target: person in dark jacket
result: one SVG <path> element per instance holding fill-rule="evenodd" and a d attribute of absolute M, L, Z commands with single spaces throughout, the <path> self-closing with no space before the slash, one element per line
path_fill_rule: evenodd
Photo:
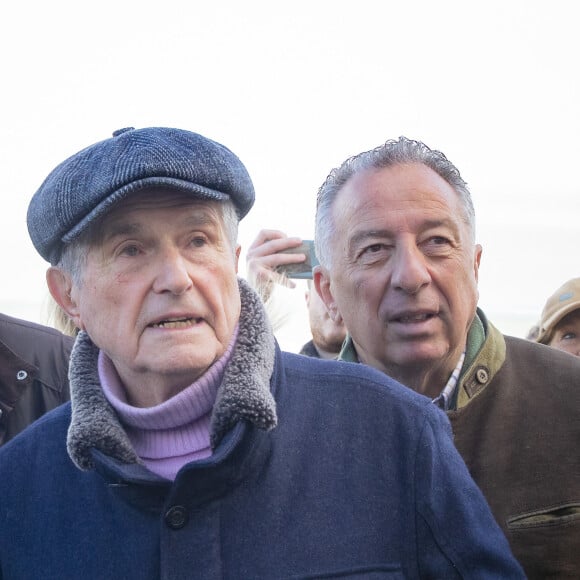
<path fill-rule="evenodd" d="M 29 205 L 28 224 L 35 247 L 52 264 L 46 275 L 51 293 L 79 330 L 70 360 L 71 402 L 46 415 L 0 450 L 0 579 L 43 578 L 203 579 L 356 577 L 455 578 L 524 578 L 482 495 L 452 444 L 448 419 L 427 400 L 370 368 L 280 352 L 258 295 L 237 275 L 237 225 L 255 201 L 252 182 L 240 160 L 224 146 L 190 131 L 155 127 L 138 130 L 125 129 L 63 161 L 47 178 Z"/>
<path fill-rule="evenodd" d="M 351 158 L 332 171 L 318 193 L 315 240 L 320 267 L 314 274 L 316 285 L 333 317 L 342 317 L 350 333 L 340 354 L 341 360 L 366 363 L 432 399 L 435 405 L 447 411 L 453 428 L 455 444 L 488 501 L 515 554 L 530 578 L 580 578 L 580 455 L 576 451 L 580 438 L 580 360 L 527 340 L 503 336 L 477 307 L 478 298 L 477 281 L 482 248 L 475 241 L 474 210 L 469 190 L 457 170 L 444 155 L 420 142 L 402 137 Z"/>
<path fill-rule="evenodd" d="M 0 314 L 0 446 L 5 443 L 46 412 L 69 400 L 68 372 L 68 362 L 73 340 L 53 328 Z"/>

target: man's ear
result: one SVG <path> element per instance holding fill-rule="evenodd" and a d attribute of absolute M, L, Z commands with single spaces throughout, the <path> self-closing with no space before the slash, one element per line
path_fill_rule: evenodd
<path fill-rule="evenodd" d="M 330 278 L 327 271 L 321 266 L 319 265 L 313 268 L 313 280 L 315 288 L 325 305 L 331 319 L 338 324 L 342 323 L 342 318 L 332 292 L 332 288 Z"/>
<path fill-rule="evenodd" d="M 239 265 L 239 261 L 241 250 L 241 245 L 239 244 L 237 244 L 235 252 L 235 267 L 236 275 L 238 272 Z"/>
<path fill-rule="evenodd" d="M 73 295 L 73 282 L 71 276 L 59 268 L 55 267 L 50 267 L 47 271 L 46 276 L 47 284 L 50 292 L 53 298 L 57 303 L 67 314 L 77 328 L 84 330 L 81 320 L 80 311 L 77 303 Z"/>
<path fill-rule="evenodd" d="M 474 274 L 476 282 L 478 281 L 478 275 L 480 264 L 481 257 L 482 253 L 482 247 L 480 244 L 476 244 L 474 250 Z"/>

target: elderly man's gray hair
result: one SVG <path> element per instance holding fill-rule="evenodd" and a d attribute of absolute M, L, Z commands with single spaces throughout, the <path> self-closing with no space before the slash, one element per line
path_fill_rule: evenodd
<path fill-rule="evenodd" d="M 431 149 L 421 141 L 401 137 L 397 140 L 389 140 L 377 147 L 349 158 L 340 166 L 332 170 L 318 191 L 315 230 L 315 248 L 318 259 L 323 267 L 331 268 L 332 240 L 338 238 L 332 216 L 332 207 L 338 193 L 353 176 L 365 171 L 407 164 L 420 163 L 432 169 L 450 185 L 460 197 L 465 210 L 465 219 L 470 228 L 473 241 L 475 237 L 475 211 L 468 187 L 457 169 L 442 152 Z"/>

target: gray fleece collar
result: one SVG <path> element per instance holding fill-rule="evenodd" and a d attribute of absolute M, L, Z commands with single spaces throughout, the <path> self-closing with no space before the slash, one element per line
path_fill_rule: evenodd
<path fill-rule="evenodd" d="M 212 448 L 216 447 L 229 429 L 240 420 L 246 420 L 265 431 L 274 428 L 277 422 L 275 401 L 270 391 L 270 378 L 273 371 L 275 346 L 273 333 L 260 298 L 243 279 L 238 280 L 241 297 L 241 310 L 238 336 L 230 361 L 225 370 L 224 379 L 218 391 L 210 425 L 210 437 Z M 115 412 L 104 396 L 98 376 L 97 363 L 99 349 L 94 345 L 86 332 L 79 332 L 71 355 L 69 373 L 72 410 L 71 422 L 68 431 L 67 446 L 70 457 L 81 470 L 94 468 L 90 449 L 94 448 L 124 463 L 140 462 Z"/>

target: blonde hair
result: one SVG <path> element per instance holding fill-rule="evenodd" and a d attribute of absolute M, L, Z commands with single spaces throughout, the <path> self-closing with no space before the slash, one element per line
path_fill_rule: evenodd
<path fill-rule="evenodd" d="M 74 337 L 78 334 L 79 330 L 68 315 L 49 293 L 45 302 L 46 318 L 46 323 L 47 325 L 55 328 L 65 334 Z"/>

